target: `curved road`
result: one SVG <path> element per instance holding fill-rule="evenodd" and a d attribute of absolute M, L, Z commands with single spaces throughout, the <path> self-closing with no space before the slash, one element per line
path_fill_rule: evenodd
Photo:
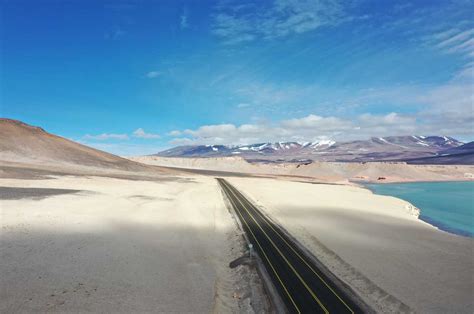
<path fill-rule="evenodd" d="M 341 284 L 336 284 L 322 271 L 306 255 L 294 242 L 263 214 L 234 187 L 223 179 L 217 178 L 218 182 L 224 191 L 238 216 L 245 231 L 255 250 L 259 255 L 275 287 L 290 313 L 363 313 L 364 311 L 358 304 L 354 295 L 349 296 L 348 292 L 339 288 Z"/>

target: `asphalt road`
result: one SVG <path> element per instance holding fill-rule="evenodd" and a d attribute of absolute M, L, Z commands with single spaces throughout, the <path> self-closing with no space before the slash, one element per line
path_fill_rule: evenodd
<path fill-rule="evenodd" d="M 222 178 L 217 179 L 232 205 L 240 220 L 249 240 L 258 254 L 275 287 L 286 306 L 288 311 L 292 313 L 364 313 L 356 296 L 350 295 L 347 289 L 342 288 L 341 283 L 335 283 L 335 276 L 328 277 L 327 270 L 323 271 L 290 238 L 265 216 L 234 187 Z"/>

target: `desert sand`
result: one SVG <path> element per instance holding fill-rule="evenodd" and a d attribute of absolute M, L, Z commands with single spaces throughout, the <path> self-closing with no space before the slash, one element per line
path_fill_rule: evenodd
<path fill-rule="evenodd" d="M 221 193 L 214 179 L 206 177 L 166 177 L 145 181 L 89 176 L 61 176 L 33 179 L 0 178 L 1 206 L 1 219 L 0 308 L 1 313 L 50 312 L 99 312 L 103 313 L 186 312 L 202 313 L 217 312 L 248 312 L 265 309 L 266 304 L 260 281 L 255 271 L 243 266 L 233 269 L 228 268 L 228 263 L 244 253 L 243 239 L 224 204 Z"/>
<path fill-rule="evenodd" d="M 320 182 L 337 182 L 344 183 L 361 181 L 368 182 L 399 182 L 422 181 L 457 181 L 474 179 L 474 166 L 464 165 L 409 165 L 404 163 L 382 162 L 360 163 L 325 162 L 316 162 L 308 164 L 284 163 L 250 163 L 241 157 L 199 158 L 178 158 L 151 156 L 129 157 L 131 160 L 151 165 L 181 168 L 245 173 L 255 175 L 265 175 L 284 176 L 303 177 L 307 179 L 313 179 Z"/>
<path fill-rule="evenodd" d="M 227 179 L 257 204 L 271 217 L 304 245 L 335 274 L 342 279 L 379 312 L 403 312 L 412 310 L 422 313 L 472 313 L 474 309 L 472 272 L 474 268 L 474 239 L 446 233 L 418 219 L 419 211 L 407 202 L 393 197 L 374 195 L 371 191 L 353 186 L 302 183 L 271 179 L 231 177 Z"/>

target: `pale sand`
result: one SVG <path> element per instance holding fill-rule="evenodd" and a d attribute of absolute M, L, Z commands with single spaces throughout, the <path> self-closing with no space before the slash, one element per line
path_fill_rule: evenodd
<path fill-rule="evenodd" d="M 257 204 L 303 244 L 338 276 L 344 280 L 378 311 L 396 312 L 409 310 L 406 306 L 420 313 L 473 313 L 474 239 L 454 235 L 441 231 L 417 218 L 417 213 L 410 204 L 397 198 L 375 195 L 368 190 L 356 187 L 302 183 L 260 178 L 239 178 L 233 177 L 227 179 Z"/>
<path fill-rule="evenodd" d="M 215 180 L 207 177 L 176 177 L 172 180 L 143 181 L 96 177 L 61 176 L 48 180 L 36 180 L 0 179 L 0 186 L 8 187 L 6 197 L 10 200 L 0 200 L 1 218 L 0 313 L 41 312 L 78 312 L 125 313 L 164 312 L 184 313 L 235 312 L 251 312 L 250 301 L 257 309 L 266 307 L 261 286 L 257 275 L 246 267 L 229 268 L 228 263 L 243 253 L 242 237 L 224 204 L 221 193 Z M 14 187 L 26 188 L 15 194 Z"/>
<path fill-rule="evenodd" d="M 433 181 L 457 181 L 474 179 L 474 166 L 470 165 L 410 165 L 403 163 L 379 162 L 363 163 L 317 162 L 309 164 L 283 163 L 250 163 L 240 157 L 198 158 L 176 158 L 152 156 L 140 156 L 138 157 L 130 157 L 131 160 L 151 165 L 193 169 L 236 172 L 257 175 L 281 175 L 288 176 L 305 177 L 322 182 L 344 182 L 353 181 L 386 182 Z"/>

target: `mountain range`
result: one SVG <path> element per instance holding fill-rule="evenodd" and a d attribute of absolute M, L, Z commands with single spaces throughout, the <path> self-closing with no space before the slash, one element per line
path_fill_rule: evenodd
<path fill-rule="evenodd" d="M 157 153 L 152 156 L 175 157 L 218 157 L 239 156 L 250 162 L 287 162 L 308 163 L 316 161 L 364 162 L 375 161 L 401 161 L 414 164 L 474 164 L 474 142 L 464 143 L 451 137 L 441 136 L 394 136 L 390 137 L 374 137 L 368 140 L 338 142 L 331 140 L 323 140 L 312 142 L 292 142 L 260 143 L 248 145 L 204 145 L 180 146 Z M 29 125 L 20 121 L 0 117 L 0 159 L 13 162 L 30 161 L 48 163 L 53 162 L 59 164 L 73 164 L 87 166 L 139 171 L 144 170 L 145 166 L 106 152 L 91 148 L 58 136 L 48 133 L 41 128 Z"/>
<path fill-rule="evenodd" d="M 180 146 L 157 153 L 156 156 L 171 157 L 215 157 L 240 156 L 249 161 L 257 162 L 261 161 L 268 162 L 301 162 L 324 161 L 357 162 L 382 161 L 401 161 L 420 164 L 428 163 L 441 164 L 474 164 L 474 141 L 466 144 L 451 137 L 443 136 L 422 136 L 412 135 L 405 136 L 373 137 L 367 140 L 347 141 L 337 142 L 329 139 L 312 142 L 292 142 L 260 143 L 248 145 L 194 145 Z"/>

